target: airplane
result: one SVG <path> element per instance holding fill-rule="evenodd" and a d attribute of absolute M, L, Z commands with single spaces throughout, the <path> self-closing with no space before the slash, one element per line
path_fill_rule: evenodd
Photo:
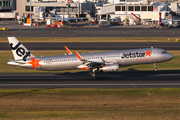
<path fill-rule="evenodd" d="M 165 28 L 171 27 L 175 27 L 177 26 L 173 25 L 175 21 L 178 22 L 180 21 L 180 20 L 162 20 L 161 16 L 161 12 L 159 12 L 159 20 L 147 20 L 145 21 L 152 22 L 158 22 L 160 28 L 161 27 L 162 28 L 167 27 Z"/>
<path fill-rule="evenodd" d="M 153 63 L 154 67 L 154 70 L 157 71 L 155 63 L 158 63 L 168 61 L 172 59 L 173 59 L 173 55 L 165 51 L 164 49 L 156 48 L 150 47 L 152 48 L 135 49 L 125 50 L 111 51 L 103 52 L 89 53 L 79 54 L 76 50 L 75 53 L 77 54 L 72 54 L 72 52 L 65 46 L 66 50 L 68 51 L 68 55 L 60 55 L 52 56 L 38 57 L 34 56 L 27 48 L 14 37 L 8 37 L 8 40 L 15 60 L 11 60 L 6 64 L 10 65 L 37 70 L 57 71 L 64 70 L 81 69 L 90 70 L 89 74 L 93 77 L 95 77 L 95 71 L 110 72 L 116 72 L 119 70 L 119 66 L 129 65 L 144 64 L 149 64 Z"/>
<path fill-rule="evenodd" d="M 159 26 L 164 27 L 168 27 L 169 25 L 169 21 L 167 20 L 161 20 L 161 12 L 159 12 Z"/>

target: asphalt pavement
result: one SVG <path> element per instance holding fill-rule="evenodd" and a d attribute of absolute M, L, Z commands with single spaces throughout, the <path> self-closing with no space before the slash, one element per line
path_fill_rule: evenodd
<path fill-rule="evenodd" d="M 90 77 L 87 72 L 73 73 L 17 73 L 0 73 L 0 87 L 1 89 L 5 88 L 9 89 L 22 88 L 180 88 L 180 71 L 178 70 L 176 71 L 167 71 L 159 72 L 161 71 L 153 72 L 144 72 L 140 71 L 136 72 L 128 72 L 106 73 L 102 73 L 98 72 L 96 78 Z M 102 28 L 93 27 L 89 27 L 85 28 L 82 26 L 78 28 L 72 27 L 50 28 L 46 28 L 42 26 L 36 27 L 28 27 L 20 26 L 14 23 L 14 21 L 6 22 L 1 21 L 0 26 L 7 26 L 11 29 L 8 31 L 0 31 L 0 37 L 8 37 L 12 36 L 19 37 L 180 37 L 180 28 L 158 29 L 160 28 L 152 29 L 147 26 L 118 26 Z M 69 47 L 69 49 L 76 50 L 118 50 L 129 49 L 146 48 L 151 46 L 161 48 L 168 50 L 180 50 L 180 42 L 143 42 L 139 43 L 129 42 L 114 42 L 112 43 L 108 42 L 106 43 L 100 42 L 97 43 L 22 43 L 30 50 L 63 50 L 65 45 Z M 0 43 L 0 50 L 10 50 L 8 42 L 6 43 Z"/>
<path fill-rule="evenodd" d="M 0 37 L 8 37 L 12 36 L 19 37 L 180 37 L 180 28 L 174 28 L 164 29 L 166 28 L 161 29 L 157 28 L 158 29 L 144 28 L 132 27 L 128 27 L 108 28 L 94 28 L 96 27 L 90 28 L 92 27 L 86 28 L 47 28 L 43 27 L 45 28 L 41 28 L 23 29 L 11 29 L 8 31 L 0 31 Z"/>
<path fill-rule="evenodd" d="M 18 73 L 0 73 L 0 89 L 4 89 L 35 88 L 179 88 L 180 86 L 180 71 L 172 72 L 171 70 L 171 73 L 167 72 L 139 72 L 141 71 L 133 73 L 134 72 L 130 72 L 104 73 L 97 73 L 97 77 L 95 78 L 90 77 L 87 72 L 73 73 L 58 73 L 60 74 L 54 73 L 22 73 L 24 74 Z"/>
<path fill-rule="evenodd" d="M 31 26 L 31 27 L 19 25 L 18 26 L 17 21 L 0 21 L 0 27 L 8 27 L 9 29 L 9 31 L 0 31 L 0 37 L 8 37 L 12 36 L 19 37 L 180 37 L 180 28 L 155 28 L 150 28 L 150 25 L 145 25 L 127 26 L 123 26 L 117 25 L 113 26 L 109 26 L 101 28 L 97 28 L 95 24 L 89 25 L 85 28 L 86 24 L 85 22 L 83 23 L 77 23 L 77 28 L 75 28 L 75 26 L 73 23 L 68 26 L 57 28 L 49 28 L 45 27 L 45 24 L 41 24 L 38 26 Z"/>
<path fill-rule="evenodd" d="M 157 48 L 162 48 L 166 50 L 180 50 L 180 42 L 100 42 L 92 43 L 86 42 L 76 43 L 64 42 L 62 43 L 22 43 L 30 50 L 65 50 L 64 46 L 66 46 L 71 50 L 120 50 L 131 49 L 148 48 L 152 46 L 152 47 Z M 0 50 L 10 50 L 10 47 L 7 40 L 7 43 L 0 43 Z"/>

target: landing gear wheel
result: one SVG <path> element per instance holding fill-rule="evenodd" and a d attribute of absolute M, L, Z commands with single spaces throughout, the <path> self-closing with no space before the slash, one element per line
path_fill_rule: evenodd
<path fill-rule="evenodd" d="M 154 71 L 158 71 L 157 70 L 155 62 L 153 65 L 154 67 Z"/>
<path fill-rule="evenodd" d="M 96 76 L 95 73 L 91 73 L 93 74 L 90 76 L 95 77 Z"/>
<path fill-rule="evenodd" d="M 95 77 L 96 76 L 94 72 L 89 72 L 89 74 L 91 77 Z"/>

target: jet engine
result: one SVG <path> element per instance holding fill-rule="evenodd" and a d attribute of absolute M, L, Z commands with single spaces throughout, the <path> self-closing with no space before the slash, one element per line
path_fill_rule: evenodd
<path fill-rule="evenodd" d="M 117 72 L 119 68 L 119 64 L 109 64 L 107 65 L 106 65 L 101 68 L 99 68 L 100 71 L 107 72 Z"/>

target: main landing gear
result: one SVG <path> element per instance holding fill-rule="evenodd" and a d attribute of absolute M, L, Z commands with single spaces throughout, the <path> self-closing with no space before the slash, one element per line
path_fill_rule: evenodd
<path fill-rule="evenodd" d="M 157 70 L 155 62 L 153 65 L 154 67 L 154 71 L 158 71 Z"/>
<path fill-rule="evenodd" d="M 89 73 L 90 76 L 95 77 L 96 75 L 95 76 L 95 72 L 97 69 L 98 68 L 94 69 L 92 69 Z"/>

